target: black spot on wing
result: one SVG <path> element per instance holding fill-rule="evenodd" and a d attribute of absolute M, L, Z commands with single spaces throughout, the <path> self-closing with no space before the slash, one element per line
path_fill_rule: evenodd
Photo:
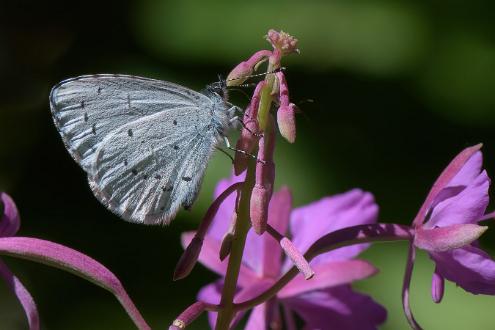
<path fill-rule="evenodd" d="M 93 124 L 92 127 L 92 132 L 95 136 L 96 134 L 96 124 Z"/>
<path fill-rule="evenodd" d="M 188 182 L 192 180 L 192 178 L 187 176 L 183 176 L 182 179 L 184 181 Z"/>
<path fill-rule="evenodd" d="M 129 137 L 132 137 L 133 136 L 133 132 L 132 129 L 129 129 L 128 132 L 127 131 Z"/>
<path fill-rule="evenodd" d="M 173 125 L 177 125 L 177 120 L 173 120 Z"/>
<path fill-rule="evenodd" d="M 84 113 L 84 122 L 88 122 L 89 118 L 87 113 Z"/>
<path fill-rule="evenodd" d="M 173 146 L 174 150 L 179 150 L 179 146 L 177 145 L 175 145 Z"/>
<path fill-rule="evenodd" d="M 137 175 L 138 173 L 139 172 L 135 169 L 132 169 L 131 173 L 132 171 L 132 174 Z"/>

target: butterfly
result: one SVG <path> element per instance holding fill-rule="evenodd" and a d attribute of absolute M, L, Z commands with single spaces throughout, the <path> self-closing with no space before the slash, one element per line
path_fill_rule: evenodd
<path fill-rule="evenodd" d="M 127 221 L 146 224 L 169 224 L 180 208 L 190 208 L 198 195 L 208 162 L 216 148 L 223 142 L 228 131 L 236 126 L 236 113 L 241 109 L 226 102 L 226 88 L 220 83 L 210 85 L 201 93 L 170 82 L 127 75 L 98 74 L 75 77 L 63 81 L 53 87 L 49 99 L 54 122 L 70 154 L 87 174 L 90 187 L 97 199 L 110 210 Z"/>

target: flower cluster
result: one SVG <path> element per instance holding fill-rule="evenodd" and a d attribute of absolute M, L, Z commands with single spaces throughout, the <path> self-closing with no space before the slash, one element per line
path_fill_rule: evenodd
<path fill-rule="evenodd" d="M 236 154 L 233 177 L 220 181 L 215 192 L 215 200 L 203 219 L 197 231 L 184 233 L 181 239 L 185 250 L 176 269 L 175 280 L 186 276 L 197 261 L 219 275 L 220 279 L 202 288 L 198 294 L 198 301 L 185 310 L 172 324 L 171 329 L 183 329 L 202 313 L 208 310 L 210 326 L 215 329 L 229 329 L 237 325 L 252 307 L 245 329 L 295 329 L 301 321 L 306 329 L 375 329 L 386 320 L 386 310 L 369 296 L 354 291 L 351 286 L 353 282 L 375 275 L 378 270 L 368 262 L 356 258 L 371 242 L 404 240 L 410 243 L 402 296 L 405 315 L 413 330 L 421 328 L 413 316 L 409 302 L 409 285 L 413 268 L 416 248 L 426 250 L 436 265 L 432 281 L 432 299 L 438 303 L 442 300 L 445 279 L 452 281 L 469 292 L 476 294 L 495 294 L 495 263 L 475 242 L 488 228 L 477 223 L 493 216 L 485 213 L 488 202 L 489 179 L 482 167 L 481 144 L 466 149 L 453 159 L 434 184 L 424 203 L 410 226 L 394 224 L 378 223 L 378 207 L 370 193 L 357 189 L 338 195 L 323 198 L 306 206 L 293 209 L 290 190 L 285 188 L 273 193 L 275 174 L 273 158 L 275 147 L 275 125 L 286 140 L 293 143 L 296 137 L 295 106 L 290 102 L 287 82 L 280 65 L 281 58 L 285 55 L 298 52 L 296 39 L 285 33 L 270 30 L 267 37 L 274 50 L 260 50 L 234 68 L 228 77 L 228 85 L 241 85 L 264 63 L 268 62 L 265 79 L 257 84 L 243 118 L 243 128 L 236 147 L 244 152 Z M 277 105 L 275 122 L 269 111 L 272 101 Z M 247 156 L 257 152 L 256 163 Z"/>

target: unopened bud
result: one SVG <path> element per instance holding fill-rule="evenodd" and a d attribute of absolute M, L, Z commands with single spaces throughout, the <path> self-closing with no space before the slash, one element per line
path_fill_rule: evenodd
<path fill-rule="evenodd" d="M 266 229 L 268 217 L 268 210 L 270 199 L 272 194 L 272 190 L 261 186 L 255 185 L 252 192 L 250 203 L 250 213 L 251 223 L 253 228 L 258 235 L 260 235 L 264 233 Z"/>
<path fill-rule="evenodd" d="M 291 102 L 288 106 L 282 106 L 278 109 L 277 114 L 277 123 L 281 134 L 289 143 L 294 143 L 296 138 L 296 125 L 295 118 L 296 106 Z"/>
<path fill-rule="evenodd" d="M 444 277 L 440 274 L 439 273 L 436 267 L 432 277 L 432 284 L 431 288 L 432 300 L 436 303 L 440 303 L 442 299 L 444 294 L 444 290 L 445 282 Z"/>
<path fill-rule="evenodd" d="M 250 63 L 246 62 L 242 62 L 236 66 L 229 74 L 227 77 L 227 86 L 236 86 L 240 85 L 245 82 L 245 81 L 249 75 L 250 76 L 253 72 L 253 67 L 248 64 Z"/>
<path fill-rule="evenodd" d="M 252 55 L 249 59 L 237 65 L 229 74 L 227 78 L 227 86 L 236 86 L 240 85 L 258 68 L 259 64 L 264 62 L 271 54 L 271 52 L 267 50 L 261 50 Z"/>
<path fill-rule="evenodd" d="M 178 262 L 175 269 L 173 277 L 174 281 L 182 279 L 189 275 L 197 261 L 202 248 L 203 240 L 196 235 L 194 237 L 183 253 Z"/>
<path fill-rule="evenodd" d="M 229 229 L 225 234 L 222 240 L 219 252 L 219 257 L 222 262 L 230 253 L 232 247 L 232 243 L 234 238 L 235 231 L 237 220 L 237 212 L 234 210 L 232 217 L 232 218 Z"/>
<path fill-rule="evenodd" d="M 186 328 L 190 324 L 200 315 L 206 310 L 206 304 L 202 302 L 198 301 L 190 306 L 177 317 L 169 328 L 169 330 L 182 330 Z"/>

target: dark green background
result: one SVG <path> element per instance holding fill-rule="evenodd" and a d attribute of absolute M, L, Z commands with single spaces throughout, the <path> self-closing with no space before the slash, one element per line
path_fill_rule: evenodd
<path fill-rule="evenodd" d="M 154 329 L 165 329 L 178 313 L 193 301 L 198 288 L 216 278 L 199 265 L 188 279 L 173 284 L 170 278 L 181 251 L 179 240 L 181 231 L 194 229 L 208 205 L 215 182 L 230 173 L 229 159 L 220 153 L 211 161 L 201 196 L 190 214 L 182 211 L 169 227 L 148 227 L 125 223 L 103 208 L 90 193 L 84 174 L 66 152 L 51 119 L 47 96 L 52 85 L 65 78 L 87 73 L 129 73 L 173 81 L 198 90 L 224 74 L 255 51 L 269 46 L 262 38 L 269 28 L 282 29 L 299 38 L 301 54 L 284 59 L 292 101 L 300 105 L 296 145 L 280 141 L 277 146 L 277 185 L 290 185 L 298 205 L 357 186 L 373 192 L 381 208 L 381 221 L 410 222 L 436 176 L 460 149 L 483 141 L 487 171 L 495 173 L 495 39 L 492 1 L 467 1 L 212 1 L 190 0 L 100 1 L 0 1 L 0 189 L 14 196 L 22 216 L 21 236 L 33 236 L 61 243 L 83 252 L 106 264 L 120 279 Z M 70 274 L 30 262 L 4 258 L 35 296 L 44 329 L 132 329 L 133 325 L 111 294 Z M 432 265 L 421 252 L 413 281 L 413 307 L 421 324 L 428 329 L 488 329 L 495 322 L 493 297 L 473 296 L 452 285 L 447 286 L 445 300 L 441 305 L 434 305 L 429 298 L 429 282 Z M 400 305 L 400 287 L 405 255 L 405 245 L 377 245 L 365 254 L 383 270 L 377 277 L 357 285 L 386 306 L 390 313 L 385 329 L 406 328 Z M 0 283 L 0 329 L 23 329 L 27 327 L 21 307 L 4 285 Z M 482 239 L 483 246 L 493 248 L 494 231 L 489 231 Z M 200 330 L 207 325 L 204 316 L 195 326 Z"/>

